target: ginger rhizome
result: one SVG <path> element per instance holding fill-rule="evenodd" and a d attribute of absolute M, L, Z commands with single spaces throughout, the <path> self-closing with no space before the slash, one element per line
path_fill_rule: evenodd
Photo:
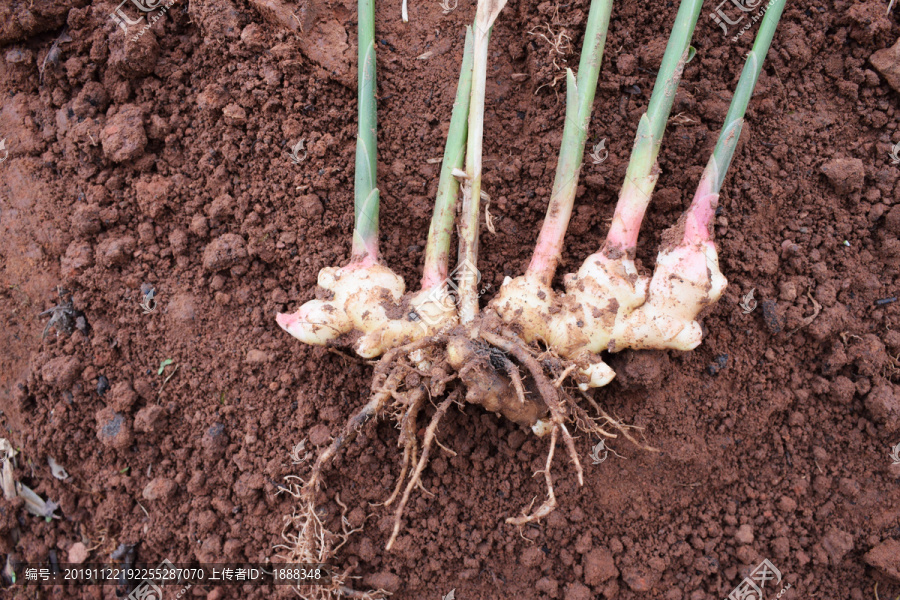
<path fill-rule="evenodd" d="M 342 516 L 340 535 L 328 531 L 315 510 L 326 466 L 371 418 L 390 414 L 398 423 L 402 462 L 394 491 L 383 504 L 394 509 L 394 526 L 386 547 L 391 549 L 400 530 L 404 510 L 436 444 L 440 422 L 452 404 L 474 403 L 550 439 L 544 475 L 548 497 L 538 506 L 506 521 L 519 526 L 543 518 L 557 507 L 551 471 L 557 441 L 561 441 L 580 485 L 585 480 L 573 431 L 610 438 L 620 434 L 633 441 L 626 429 L 604 412 L 589 390 L 606 385 L 616 376 L 603 359 L 603 353 L 632 349 L 692 350 L 702 342 L 701 313 L 719 299 L 727 283 L 719 268 L 712 227 L 721 188 L 737 145 L 746 109 L 786 0 L 770 3 L 744 68 L 716 146 L 705 169 L 690 207 L 664 235 L 653 275 L 644 274 L 635 263 L 639 229 L 661 171 L 656 163 L 670 112 L 685 66 L 694 54 L 690 44 L 702 0 L 682 0 L 645 115 L 640 118 L 632 154 L 606 240 L 576 271 L 563 277 L 564 291 L 552 287 L 573 207 L 613 0 L 592 0 L 577 74 L 567 69 L 565 126 L 548 210 L 530 262 L 523 276 L 508 278 L 483 310 L 480 306 L 478 255 L 481 218 L 483 124 L 491 31 L 506 2 L 502 0 L 478 0 L 474 23 L 468 31 L 425 254 L 420 291 L 407 292 L 404 280 L 381 261 L 378 250 L 379 191 L 376 186 L 375 58 L 373 0 L 359 0 L 359 132 L 357 140 L 353 241 L 348 265 L 323 268 L 319 274 L 320 298 L 304 303 L 295 313 L 276 315 L 278 324 L 297 339 L 311 345 L 349 347 L 365 359 L 381 357 L 375 366 L 370 398 L 319 455 L 305 478 L 294 477 L 289 491 L 301 501 L 298 511 L 287 520 L 285 537 L 292 562 L 324 562 L 351 532 Z M 457 267 L 449 274 L 449 249 L 454 231 L 458 236 Z M 418 420 L 430 404 L 435 408 L 420 442 Z M 343 574 L 321 595 L 348 593 Z M 575 401 L 585 397 L 594 414 Z"/>

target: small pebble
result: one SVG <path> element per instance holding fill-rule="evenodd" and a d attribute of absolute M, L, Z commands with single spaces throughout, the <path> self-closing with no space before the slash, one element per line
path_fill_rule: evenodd
<path fill-rule="evenodd" d="M 752 527 L 750 524 L 744 524 L 739 528 L 734 537 L 736 542 L 740 544 L 750 544 L 754 541 L 754 537 Z"/>
<path fill-rule="evenodd" d="M 97 387 L 97 391 L 98 395 L 102 397 L 110 388 L 110 385 L 108 380 L 104 375 L 100 375 L 98 379 Z"/>
<path fill-rule="evenodd" d="M 177 485 L 174 480 L 162 477 L 157 477 L 148 483 L 142 491 L 142 497 L 149 501 L 161 500 L 165 501 L 171 498 L 177 490 Z"/>
<path fill-rule="evenodd" d="M 86 547 L 82 542 L 75 542 L 70 548 L 68 552 L 68 562 L 78 564 L 84 563 L 89 558 L 89 552 Z"/>
<path fill-rule="evenodd" d="M 727 354 L 719 354 L 716 358 L 716 362 L 708 364 L 707 371 L 708 373 L 713 376 L 717 375 L 718 372 L 723 369 L 727 366 L 728 356 Z"/>

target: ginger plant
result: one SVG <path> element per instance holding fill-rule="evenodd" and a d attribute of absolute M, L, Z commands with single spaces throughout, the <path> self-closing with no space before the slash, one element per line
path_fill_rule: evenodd
<path fill-rule="evenodd" d="M 691 206 L 664 236 L 652 278 L 639 274 L 634 263 L 639 229 L 659 174 L 656 159 L 679 80 L 690 55 L 689 40 L 702 2 L 685 0 L 681 5 L 646 113 L 641 117 L 632 154 L 607 238 L 601 249 L 586 259 L 577 273 L 565 275 L 565 294 L 556 294 L 550 286 L 559 258 L 574 199 L 574 183 L 567 189 L 557 185 L 533 256 L 524 277 L 506 280 L 491 305 L 505 322 L 517 328 L 528 341 L 540 341 L 553 352 L 578 364 L 581 390 L 606 385 L 616 375 L 599 357 L 601 351 L 617 352 L 627 348 L 692 350 L 701 343 L 703 332 L 697 318 L 701 311 L 718 300 L 728 283 L 719 268 L 716 249 L 712 237 L 712 220 L 718 205 L 718 197 L 740 135 L 744 114 L 785 4 L 783 0 L 771 1 L 746 63 L 715 148 L 706 167 Z M 577 170 L 569 168 L 562 178 L 573 172 L 577 182 Z"/>
<path fill-rule="evenodd" d="M 458 324 L 457 310 L 448 289 L 449 248 L 454 225 L 459 184 L 453 172 L 463 166 L 470 92 L 472 83 L 474 33 L 470 27 L 467 31 L 464 52 L 428 238 L 421 292 L 406 294 L 404 281 L 380 261 L 378 247 L 379 192 L 376 186 L 376 140 L 374 0 L 358 0 L 358 126 L 354 188 L 354 228 L 349 264 L 321 269 L 317 284 L 332 295 L 328 300 L 311 300 L 292 314 L 276 314 L 276 321 L 285 331 L 305 343 L 315 345 L 352 346 L 361 357 L 372 358 L 384 354 L 382 365 L 389 365 L 401 348 L 411 350 L 410 344 Z M 367 420 L 384 412 L 400 383 L 400 374 L 394 371 L 384 378 L 384 368 L 377 369 L 373 397 L 346 425 L 343 432 L 320 454 L 306 478 L 290 476 L 287 491 L 301 502 L 294 514 L 286 518 L 283 534 L 285 544 L 278 547 L 287 562 L 313 564 L 327 562 L 352 531 L 342 513 L 340 533 L 328 532 L 316 507 L 324 468 Z M 417 462 L 416 417 L 424 405 L 426 389 L 420 388 L 402 395 L 401 442 L 404 446 L 404 464 L 400 482 L 404 481 L 410 462 Z M 334 573 L 330 584 L 312 588 L 311 597 L 374 597 L 379 595 L 358 592 L 347 586 L 347 573 Z M 397 489 L 385 504 L 392 503 L 401 487 Z"/>
<path fill-rule="evenodd" d="M 517 526 L 542 518 L 557 507 L 551 471 L 556 443 L 561 437 L 581 485 L 583 472 L 570 428 L 615 438 L 600 423 L 620 428 L 584 390 L 607 384 L 615 376 L 599 353 L 630 348 L 692 349 L 702 341 L 698 313 L 718 299 L 727 282 L 720 272 L 711 228 L 720 190 L 739 137 L 744 114 L 785 2 L 771 2 L 742 74 L 723 129 L 690 208 L 666 234 L 653 277 L 640 274 L 634 262 L 639 227 L 660 172 L 656 162 L 672 103 L 690 52 L 690 41 L 702 1 L 682 0 L 646 114 L 641 117 L 632 156 L 606 243 L 574 273 L 564 277 L 566 293 L 558 293 L 551 287 L 572 209 L 613 0 L 592 0 L 577 74 L 567 69 L 566 122 L 549 209 L 525 276 L 506 280 L 498 294 L 482 312 L 477 288 L 485 90 L 490 32 L 506 0 L 480 0 L 466 43 L 427 244 L 421 291 L 406 294 L 404 281 L 379 260 L 377 243 L 379 195 L 375 182 L 375 63 L 372 0 L 359 0 L 359 135 L 357 141 L 354 234 L 349 265 L 321 270 L 318 283 L 332 298 L 307 302 L 294 314 L 276 316 L 279 326 L 308 344 L 350 346 L 363 358 L 382 357 L 374 369 L 371 397 L 316 459 L 308 475 L 290 490 L 302 504 L 288 521 L 285 536 L 292 562 L 324 562 L 335 553 L 335 542 L 350 533 L 343 517 L 343 535 L 328 532 L 315 509 L 325 467 L 371 418 L 388 414 L 398 421 L 403 458 L 395 489 L 383 505 L 395 505 L 393 531 L 385 547 L 390 551 L 399 533 L 404 509 L 428 461 L 441 419 L 453 403 L 475 403 L 551 439 L 544 475 L 548 497 L 536 510 L 506 520 Z M 439 399 L 419 448 L 417 421 L 429 398 Z M 455 223 L 459 237 L 456 280 L 448 278 L 449 246 Z M 599 413 L 595 418 L 577 404 L 566 382 L 570 379 Z M 342 576 L 338 576 L 330 591 L 349 594 Z"/>
<path fill-rule="evenodd" d="M 558 354 L 578 364 L 577 380 L 582 389 L 606 385 L 616 375 L 600 356 L 603 351 L 625 349 L 631 339 L 625 337 L 625 318 L 646 302 L 650 280 L 639 275 L 633 262 L 639 226 L 659 174 L 656 162 L 668 118 L 690 50 L 690 42 L 703 0 L 683 0 L 677 14 L 646 113 L 640 118 L 633 150 L 606 243 L 599 252 L 587 258 L 578 273 L 565 276 L 566 294 L 557 294 L 550 286 L 562 251 L 564 237 L 572 210 L 584 146 L 585 127 L 573 127 L 574 120 L 567 120 L 556 178 L 546 217 L 531 260 L 524 276 L 505 280 L 491 306 L 505 322 L 520 327 L 521 334 L 528 343 L 539 341 Z M 644 334 L 642 338 L 648 348 L 664 347 L 661 337 Z M 575 148 L 574 160 L 567 160 L 566 148 Z"/>
<path fill-rule="evenodd" d="M 276 321 L 283 329 L 304 343 L 315 345 L 351 345 L 362 358 L 374 358 L 395 347 L 434 332 L 456 321 L 456 306 L 448 300 L 447 281 L 448 255 L 458 184 L 451 172 L 462 165 L 466 128 L 467 100 L 471 77 L 467 72 L 469 59 L 464 59 L 456 103 L 447 140 L 427 249 L 421 292 L 406 294 L 404 280 L 380 261 L 378 246 L 380 194 L 376 186 L 377 147 L 376 134 L 374 18 L 366 18 L 373 10 L 371 2 L 359 2 L 358 130 L 356 150 L 354 192 L 354 227 L 350 262 L 341 268 L 329 267 L 320 270 L 317 285 L 332 294 L 331 300 L 310 300 L 293 314 L 277 314 Z M 399 305 L 408 306 L 408 313 L 400 318 L 394 316 Z M 408 319 L 408 314 L 421 316 L 418 320 Z"/>

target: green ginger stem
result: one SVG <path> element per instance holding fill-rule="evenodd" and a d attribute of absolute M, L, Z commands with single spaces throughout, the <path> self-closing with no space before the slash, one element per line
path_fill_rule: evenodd
<path fill-rule="evenodd" d="M 726 173 L 731 163 L 743 122 L 744 115 L 761 71 L 763 62 L 768 52 L 787 0 L 771 0 L 764 15 L 752 49 L 748 55 L 728 111 L 725 118 L 724 124 L 713 153 L 710 162 L 720 166 L 717 173 L 714 190 L 717 194 L 720 190 Z"/>
<path fill-rule="evenodd" d="M 669 39 L 646 113 L 640 119 L 633 149 L 620 196 L 603 252 L 612 258 L 624 255 L 633 256 L 641 223 L 659 174 L 658 167 L 656 163 L 666 125 L 682 74 L 689 57 L 690 42 L 702 4 L 702 0 L 682 0 Z"/>
<path fill-rule="evenodd" d="M 466 158 L 466 173 L 462 185 L 463 196 L 460 220 L 460 243 L 458 256 L 459 290 L 459 315 L 462 323 L 471 322 L 478 313 L 478 296 L 477 285 L 479 280 L 477 265 L 482 165 L 483 126 L 489 37 L 491 28 L 500 12 L 506 4 L 506 0 L 479 0 L 476 11 L 476 17 L 473 30 L 474 39 L 473 60 L 473 79 L 469 107 Z"/>
<path fill-rule="evenodd" d="M 358 0 L 358 132 L 356 149 L 354 191 L 354 230 L 351 257 L 351 263 L 371 264 L 378 261 L 379 192 L 376 186 L 377 159 L 376 132 L 377 125 L 375 93 L 376 79 L 376 55 L 374 41 L 374 0 Z"/>
<path fill-rule="evenodd" d="M 733 158 L 742 129 L 746 110 L 761 71 L 763 62 L 769 50 L 776 29 L 787 0 L 771 0 L 764 15 L 752 49 L 747 58 L 714 150 L 705 168 L 691 205 L 686 213 L 684 233 L 684 242 L 691 243 L 710 241 L 712 236 L 710 225 L 718 204 L 718 196 Z"/>
<path fill-rule="evenodd" d="M 472 85 L 473 58 L 473 32 L 471 27 L 467 27 L 463 57 L 456 95 L 442 161 L 434 211 L 430 226 L 425 252 L 425 262 L 422 280 L 422 289 L 428 289 L 443 282 L 448 274 L 449 248 L 456 215 L 456 206 L 459 184 L 452 171 L 463 168 L 468 124 L 469 103 Z"/>
<path fill-rule="evenodd" d="M 612 7 L 612 0 L 593 0 L 590 8 L 577 77 L 568 68 L 567 73 L 567 93 L 565 122 L 556 173 L 546 216 L 526 275 L 536 278 L 544 284 L 549 285 L 553 277 L 562 251 L 563 241 L 573 208 L 597 83 L 604 50 Z"/>

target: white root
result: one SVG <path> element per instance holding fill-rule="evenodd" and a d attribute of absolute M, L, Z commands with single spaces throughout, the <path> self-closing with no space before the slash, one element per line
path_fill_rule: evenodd
<path fill-rule="evenodd" d="M 551 468 L 558 436 L 558 429 L 555 425 L 551 430 L 551 438 L 547 457 L 544 470 L 534 474 L 543 473 L 547 489 L 547 499 L 537 510 L 530 514 L 524 513 L 522 516 L 506 518 L 506 522 L 520 527 L 530 522 L 537 521 L 553 512 L 557 506 L 557 502 L 553 486 Z"/>

